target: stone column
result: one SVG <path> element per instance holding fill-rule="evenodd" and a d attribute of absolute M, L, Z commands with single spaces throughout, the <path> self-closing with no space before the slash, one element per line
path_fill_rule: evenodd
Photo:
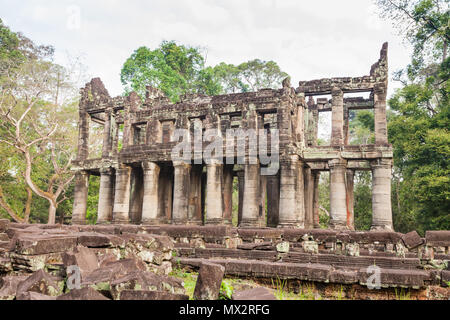
<path fill-rule="evenodd" d="M 78 125 L 79 129 L 78 139 L 78 143 L 77 160 L 85 160 L 88 158 L 89 154 L 89 121 L 90 117 L 88 113 L 85 111 L 85 107 L 80 104 L 79 119 Z"/>
<path fill-rule="evenodd" d="M 111 122 L 111 117 L 112 111 L 109 107 L 105 112 L 105 120 L 103 134 L 102 158 L 108 157 L 111 155 L 112 147 Z"/>
<path fill-rule="evenodd" d="M 347 229 L 347 212 L 346 183 L 346 161 L 341 159 L 334 159 L 329 161 L 330 175 L 330 214 L 331 218 L 330 223 L 330 227 L 336 229 Z"/>
<path fill-rule="evenodd" d="M 231 224 L 232 222 L 232 205 L 233 183 L 234 174 L 233 169 L 233 165 L 228 165 L 224 166 L 224 174 L 223 193 L 224 207 L 223 222 L 226 224 Z"/>
<path fill-rule="evenodd" d="M 332 95 L 332 128 L 331 145 L 342 145 L 344 141 L 343 140 L 343 130 L 344 114 L 343 91 L 338 88 L 333 88 L 331 93 Z"/>
<path fill-rule="evenodd" d="M 202 225 L 202 196 L 201 192 L 202 184 L 202 179 L 203 167 L 200 165 L 194 165 L 191 170 L 190 185 L 189 208 L 189 213 L 188 217 L 189 223 L 190 224 Z"/>
<path fill-rule="evenodd" d="M 305 220 L 304 225 L 305 229 L 312 229 L 314 226 L 313 205 L 314 197 L 314 178 L 312 174 L 311 168 L 305 166 L 304 171 L 304 180 L 305 190 L 304 194 L 305 202 L 304 206 L 305 208 Z"/>
<path fill-rule="evenodd" d="M 143 198 L 142 213 L 142 224 L 150 225 L 154 225 L 162 223 L 160 215 L 158 217 L 160 203 L 159 202 L 159 181 L 160 167 L 156 163 L 152 162 L 146 161 L 142 162 L 144 190 Z"/>
<path fill-rule="evenodd" d="M 242 220 L 243 206 L 244 196 L 244 192 L 245 176 L 244 171 L 239 171 L 237 172 L 238 182 L 238 196 L 239 200 L 238 207 L 238 226 L 241 224 Z"/>
<path fill-rule="evenodd" d="M 344 145 L 348 145 L 349 143 L 349 115 L 350 117 L 348 106 L 347 108 L 344 104 L 344 114 L 343 133 L 343 143 Z"/>
<path fill-rule="evenodd" d="M 136 224 L 140 224 L 142 219 L 142 211 L 144 191 L 143 182 L 143 172 L 141 167 L 132 167 L 131 182 L 129 214 L 130 222 Z"/>
<path fill-rule="evenodd" d="M 275 227 L 278 225 L 279 209 L 280 188 L 279 175 L 275 175 L 273 176 L 267 176 L 267 198 L 268 196 L 267 203 L 267 227 Z"/>
<path fill-rule="evenodd" d="M 207 168 L 206 197 L 206 224 L 221 224 L 223 220 L 223 199 L 222 194 L 223 172 L 223 165 L 222 165 L 213 161 L 211 162 L 213 163 L 207 164 Z"/>
<path fill-rule="evenodd" d="M 130 188 L 131 172 L 132 168 L 125 165 L 121 165 L 116 171 L 116 179 L 115 192 L 113 212 L 113 222 L 116 224 L 124 224 L 129 223 L 129 215 L 130 193 Z"/>
<path fill-rule="evenodd" d="M 184 162 L 174 162 L 174 187 L 173 204 L 173 208 L 172 223 L 177 224 L 186 224 L 188 221 L 189 199 L 190 177 L 191 165 Z"/>
<path fill-rule="evenodd" d="M 159 198 L 158 204 L 159 202 L 158 211 L 158 216 L 162 223 L 166 223 L 172 220 L 173 204 L 173 184 L 174 180 L 173 175 L 173 167 L 163 166 L 165 167 L 161 167 L 161 171 L 159 177 L 158 200 Z"/>
<path fill-rule="evenodd" d="M 347 208 L 347 225 L 350 230 L 354 230 L 354 178 L 354 174 L 355 174 L 354 170 L 348 169 L 347 168 L 346 175 L 346 186 Z"/>
<path fill-rule="evenodd" d="M 375 135 L 375 141 L 376 145 L 384 145 L 388 144 L 387 122 L 386 113 L 386 100 L 387 90 L 386 85 L 382 84 L 376 84 L 374 87 L 374 113 Z"/>
<path fill-rule="evenodd" d="M 320 228 L 320 220 L 319 209 L 320 211 L 319 204 L 319 191 L 320 175 L 320 171 L 313 171 L 314 188 L 313 203 L 313 215 L 314 219 L 313 226 L 315 228 Z"/>
<path fill-rule="evenodd" d="M 392 164 L 392 160 L 388 159 L 380 159 L 371 163 L 372 173 L 372 213 L 373 217 L 371 230 L 393 230 L 391 203 L 391 186 Z"/>
<path fill-rule="evenodd" d="M 260 175 L 260 190 L 259 211 L 259 219 L 258 225 L 261 227 L 265 227 L 267 226 L 266 217 L 266 208 L 267 188 L 267 176 L 264 176 Z"/>
<path fill-rule="evenodd" d="M 241 227 L 253 227 L 258 226 L 259 210 L 259 204 L 260 194 L 259 190 L 260 184 L 260 168 L 259 164 L 245 164 L 244 169 L 244 187 L 243 202 Z"/>
<path fill-rule="evenodd" d="M 281 169 L 280 172 L 280 196 L 279 219 L 278 227 L 295 227 L 304 228 L 304 187 L 303 164 L 300 164 L 298 156 L 292 156 L 288 159 L 280 160 Z"/>
<path fill-rule="evenodd" d="M 98 211 L 97 224 L 103 224 L 112 222 L 113 215 L 114 197 L 114 185 L 113 170 L 110 168 L 106 168 L 104 169 L 100 169 L 100 184 L 98 206 Z"/>
<path fill-rule="evenodd" d="M 81 225 L 86 224 L 87 197 L 88 197 L 89 174 L 84 171 L 80 171 L 75 174 L 75 180 L 74 201 L 72 217 L 72 224 L 77 225 L 75 224 Z"/>

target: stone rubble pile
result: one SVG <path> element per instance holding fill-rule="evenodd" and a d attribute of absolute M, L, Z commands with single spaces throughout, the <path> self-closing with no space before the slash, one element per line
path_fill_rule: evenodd
<path fill-rule="evenodd" d="M 166 236 L 127 232 L 127 227 L 111 226 L 70 226 L 22 225 L 0 220 L 0 283 L 0 300 L 105 300 L 109 299 L 120 300 L 145 300 L 150 299 L 187 300 L 182 281 L 168 275 L 172 269 L 171 261 L 174 247 L 170 238 Z"/>

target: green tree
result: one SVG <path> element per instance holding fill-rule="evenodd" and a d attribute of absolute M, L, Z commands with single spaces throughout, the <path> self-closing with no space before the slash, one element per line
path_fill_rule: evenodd
<path fill-rule="evenodd" d="M 174 41 L 163 41 L 157 49 L 153 50 L 144 46 L 139 48 L 127 59 L 122 68 L 121 73 L 121 80 L 127 92 L 134 90 L 143 98 L 145 95 L 145 86 L 151 86 L 156 87 L 162 90 L 171 100 L 175 102 L 179 101 L 180 96 L 187 93 L 193 93 L 216 94 L 220 92 L 220 88 L 214 79 L 211 69 L 205 68 L 205 60 L 201 53 L 199 48 L 179 45 Z"/>
<path fill-rule="evenodd" d="M 388 102 L 392 112 L 388 119 L 389 139 L 394 148 L 393 210 L 394 216 L 394 224 L 397 230 L 405 232 L 415 228 L 422 233 L 426 230 L 435 229 L 450 229 L 450 171 L 449 167 L 450 151 L 450 125 L 449 82 L 450 58 L 446 56 L 450 37 L 449 11 L 448 0 L 417 0 L 413 1 L 397 0 L 379 0 L 378 4 L 382 10 L 383 16 L 393 20 L 413 47 L 411 62 L 405 69 L 396 73 L 396 79 L 402 81 L 403 85 Z"/>

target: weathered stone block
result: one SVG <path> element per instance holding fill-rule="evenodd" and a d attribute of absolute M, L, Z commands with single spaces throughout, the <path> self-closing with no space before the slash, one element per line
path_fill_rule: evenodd
<path fill-rule="evenodd" d="M 143 300 L 189 300 L 189 296 L 182 294 L 176 294 L 163 291 L 158 291 L 138 290 L 123 290 L 120 295 L 120 300 L 136 300 L 134 301 Z"/>
<path fill-rule="evenodd" d="M 232 300 L 276 300 L 276 298 L 272 291 L 272 290 L 269 289 L 264 287 L 258 287 L 252 289 L 239 291 L 235 291 L 232 296 Z"/>
<path fill-rule="evenodd" d="M 446 247 L 450 246 L 450 231 L 448 230 L 444 230 L 440 231 L 427 231 L 425 235 L 426 242 L 427 246 L 437 247 L 442 246 L 442 247 Z"/>
<path fill-rule="evenodd" d="M 380 269 L 379 278 L 381 287 L 410 287 L 414 289 L 419 289 L 424 287 L 432 280 L 430 272 L 426 271 L 414 270 L 383 269 Z M 366 268 L 361 268 L 358 273 L 359 283 L 362 285 L 367 285 L 369 277 L 375 274 L 373 270 L 369 270 Z M 377 282 L 371 282 L 372 284 Z"/>
<path fill-rule="evenodd" d="M 0 278 L 0 300 L 13 300 L 15 297 L 17 293 L 17 289 L 18 285 L 26 279 L 29 277 L 27 276 L 6 276 L 2 278 Z"/>
<path fill-rule="evenodd" d="M 67 293 L 56 298 L 56 300 L 82 300 L 86 301 L 91 300 L 110 300 L 103 295 L 97 291 L 90 287 L 86 287 L 84 288 L 78 289 L 74 289 Z"/>
<path fill-rule="evenodd" d="M 88 273 L 92 272 L 99 267 L 99 263 L 97 257 L 93 251 L 83 246 L 79 245 L 72 252 L 64 253 L 63 256 L 63 262 L 65 267 L 76 266 L 80 269 L 81 280 Z"/>
<path fill-rule="evenodd" d="M 66 251 L 71 250 L 76 247 L 77 243 L 77 237 L 73 236 L 65 235 L 48 235 L 26 234 L 20 234 L 17 239 L 15 252 L 19 254 L 29 255 L 33 255 L 51 253 L 62 252 Z"/>
<path fill-rule="evenodd" d="M 225 270 L 223 266 L 207 262 L 202 262 L 199 272 L 199 274 L 194 292 L 194 300 L 217 300 Z"/>
<path fill-rule="evenodd" d="M 405 245 L 408 249 L 413 249 L 423 244 L 423 240 L 416 231 L 412 231 L 402 236 L 402 240 Z"/>
<path fill-rule="evenodd" d="M 51 296 L 43 294 L 36 292 L 23 292 L 16 297 L 16 300 L 38 301 L 52 300 L 56 300 L 57 299 L 55 296 Z"/>
<path fill-rule="evenodd" d="M 96 233 L 79 233 L 77 236 L 78 240 L 78 244 L 91 248 L 121 247 L 122 249 L 125 245 L 125 240 L 116 235 Z"/>
<path fill-rule="evenodd" d="M 349 284 L 358 283 L 358 273 L 357 271 L 347 270 L 333 270 L 330 274 L 330 282 L 334 283 Z"/>
<path fill-rule="evenodd" d="M 5 233 L 0 233 L 0 242 L 9 242 L 10 240 L 7 234 Z"/>
<path fill-rule="evenodd" d="M 62 294 L 64 283 L 63 279 L 58 277 L 52 276 L 48 274 L 43 270 L 39 270 L 17 285 L 17 295 L 20 295 L 22 293 L 31 291 L 47 295 L 53 296 L 57 296 Z"/>

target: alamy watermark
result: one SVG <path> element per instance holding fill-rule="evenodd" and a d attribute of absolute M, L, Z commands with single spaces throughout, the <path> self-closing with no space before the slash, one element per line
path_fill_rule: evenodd
<path fill-rule="evenodd" d="M 200 164 L 204 163 L 209 164 L 213 163 L 230 165 L 235 164 L 243 165 L 248 164 L 261 164 L 261 175 L 276 175 L 279 169 L 279 129 L 227 129 L 224 137 L 220 129 L 208 129 L 204 130 L 200 129 L 194 129 L 193 136 L 190 130 L 186 129 L 177 129 L 173 131 L 172 141 L 177 143 L 171 153 L 172 161 L 177 162 L 184 162 L 190 164 Z"/>

